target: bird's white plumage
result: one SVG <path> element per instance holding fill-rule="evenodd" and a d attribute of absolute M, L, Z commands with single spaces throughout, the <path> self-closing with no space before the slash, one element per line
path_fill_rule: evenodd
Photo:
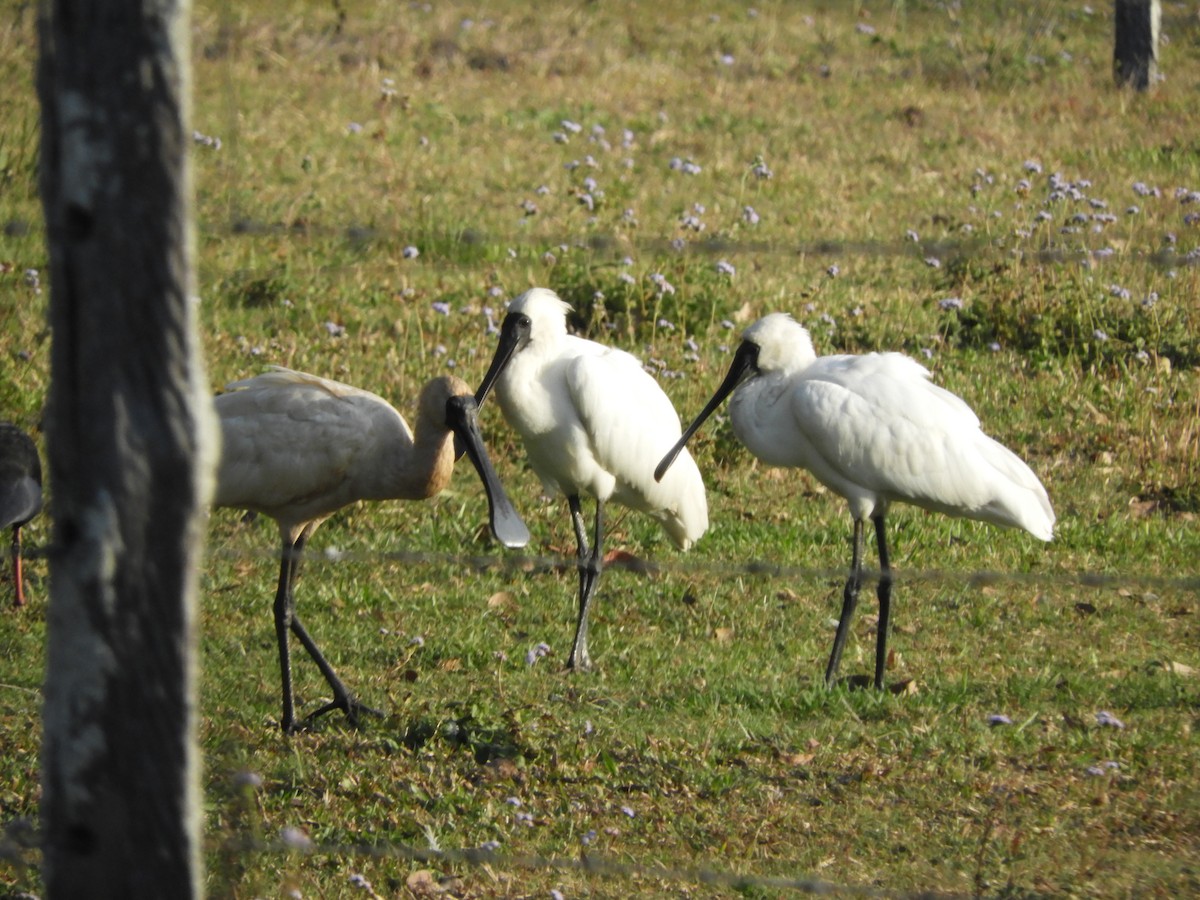
<path fill-rule="evenodd" d="M 927 369 L 898 353 L 816 356 L 806 330 L 784 313 L 765 316 L 745 331 L 744 339 L 758 346 L 758 374 L 737 387 L 730 401 L 731 422 L 736 435 L 755 456 L 772 465 L 805 467 L 830 489 L 847 499 L 853 516 L 862 521 L 885 511 L 889 502 L 900 501 L 948 514 L 1022 528 L 1042 540 L 1051 540 L 1055 518 L 1045 490 L 1035 475 L 1019 457 L 982 432 L 976 416 L 962 399 L 930 382 Z"/>
<path fill-rule="evenodd" d="M 283 531 L 312 521 L 321 520 L 354 500 L 396 498 L 397 492 L 388 489 L 398 463 L 410 454 L 414 435 L 404 419 L 392 406 L 376 394 L 334 381 L 276 366 L 263 374 L 230 384 L 215 402 L 221 425 L 223 449 L 214 505 L 253 509 L 277 518 Z"/>
<path fill-rule="evenodd" d="M 633 355 L 566 333 L 566 315 L 570 307 L 551 291 L 535 287 L 512 302 L 508 313 L 522 313 L 531 319 L 528 342 L 519 348 L 496 381 L 496 395 L 505 418 L 522 438 L 532 466 L 548 491 L 569 494 L 588 493 L 603 502 L 612 500 L 651 516 L 660 521 L 676 545 L 687 549 L 707 528 L 707 505 L 703 481 L 693 459 L 685 452 L 661 484 L 653 478 L 654 463 L 680 438 L 679 417 L 666 394 Z"/>

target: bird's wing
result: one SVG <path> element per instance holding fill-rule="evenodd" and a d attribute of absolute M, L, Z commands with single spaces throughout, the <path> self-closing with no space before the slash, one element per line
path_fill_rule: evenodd
<path fill-rule="evenodd" d="M 336 493 L 359 458 L 374 451 L 383 418 L 394 434 L 397 418 L 406 433 L 408 429 L 393 408 L 374 394 L 336 382 L 278 368 L 237 384 L 237 388 L 216 398 L 215 404 L 221 424 L 223 445 L 215 505 L 251 508 L 266 512 L 302 505 L 308 498 L 327 497 L 332 509 L 342 504 Z M 393 439 L 392 452 L 398 452 Z"/>
<path fill-rule="evenodd" d="M 305 386 L 321 391 L 335 397 L 355 397 L 374 398 L 387 403 L 373 393 L 351 385 L 277 365 L 270 365 L 263 373 L 227 384 L 225 388 L 227 392 L 250 390 L 282 389 L 292 386 Z"/>
<path fill-rule="evenodd" d="M 30 519 L 42 508 L 42 492 L 39 484 L 32 478 L 21 473 L 17 477 L 0 479 L 0 528 L 16 524 L 22 524 Z"/>
<path fill-rule="evenodd" d="M 901 354 L 873 354 L 859 357 L 822 357 L 795 383 L 790 398 L 793 425 L 811 445 L 816 457 L 808 467 L 831 487 L 846 495 L 845 484 L 891 499 L 899 499 L 936 509 L 969 507 L 985 493 L 987 476 L 978 464 L 978 444 L 983 437 L 976 415 L 961 398 L 929 382 L 926 369 Z"/>
<path fill-rule="evenodd" d="M 578 356 L 568 367 L 566 379 L 571 398 L 598 468 L 615 478 L 612 496 L 620 502 L 660 518 L 681 547 L 701 536 L 707 524 L 707 509 L 702 478 L 691 456 L 682 453 L 661 483 L 654 480 L 654 466 L 679 438 L 681 431 L 678 414 L 658 383 L 631 354 L 609 348 L 600 354 Z"/>

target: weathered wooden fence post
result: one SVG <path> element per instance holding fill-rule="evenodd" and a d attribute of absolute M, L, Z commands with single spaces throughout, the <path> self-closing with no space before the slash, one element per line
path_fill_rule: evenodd
<path fill-rule="evenodd" d="M 1146 91 L 1158 77 L 1158 50 L 1161 16 L 1160 0 L 1115 0 L 1115 35 L 1113 68 L 1114 78 L 1119 87 L 1130 86 L 1139 91 Z"/>
<path fill-rule="evenodd" d="M 199 779 L 195 718 L 195 594 L 217 432 L 195 332 L 193 241 L 191 221 L 189 0 L 44 0 L 40 13 L 38 91 L 42 109 L 40 175 L 50 259 L 51 386 L 46 429 L 54 517 L 42 760 L 43 863 L 47 898 L 194 898 L 201 894 Z"/>

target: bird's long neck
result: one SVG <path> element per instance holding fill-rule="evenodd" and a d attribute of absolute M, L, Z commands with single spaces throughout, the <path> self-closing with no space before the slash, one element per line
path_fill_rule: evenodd
<path fill-rule="evenodd" d="M 451 478 L 455 459 L 453 435 L 444 425 L 420 420 L 414 436 L 413 451 L 407 465 L 402 465 L 399 477 L 400 497 L 407 499 L 426 499 L 439 493 L 447 486 Z"/>

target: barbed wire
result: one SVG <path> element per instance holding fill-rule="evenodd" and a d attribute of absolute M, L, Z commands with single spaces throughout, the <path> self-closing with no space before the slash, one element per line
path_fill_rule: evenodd
<path fill-rule="evenodd" d="M 1171 576 L 1142 572 L 1109 572 L 1092 570 L 1060 571 L 1008 571 L 1000 570 L 906 569 L 897 567 L 890 570 L 893 584 L 961 585 L 974 590 L 1007 582 L 1037 587 L 1077 587 L 1093 589 L 1149 589 L 1200 592 L 1200 572 Z M 522 574 L 575 570 L 578 558 L 572 554 L 484 553 L 414 550 L 346 550 L 328 547 L 301 553 L 301 562 L 307 566 L 381 562 L 413 566 L 455 567 L 474 571 Z M 684 556 L 668 560 L 654 559 L 618 551 L 605 561 L 605 568 L 652 576 L 729 578 L 735 576 L 795 581 L 844 581 L 846 568 L 801 566 L 760 559 L 737 561 L 698 560 Z M 209 558 L 237 561 L 279 561 L 279 549 L 211 547 L 206 551 Z M 24 559 L 49 560 L 55 555 L 52 545 L 27 546 L 21 551 Z M 863 567 L 864 582 L 878 581 L 880 570 Z M 11 551 L 0 550 L 0 558 L 11 557 Z"/>
<path fill-rule="evenodd" d="M 742 891 L 753 889 L 785 890 L 808 894 L 853 896 L 899 900 L 950 900 L 967 894 L 926 888 L 916 891 L 885 890 L 879 887 L 832 882 L 812 876 L 776 876 L 734 872 L 710 866 L 687 867 L 619 861 L 608 856 L 584 851 L 578 856 L 548 856 L 537 854 L 506 854 L 484 847 L 453 850 L 419 847 L 405 843 L 335 844 L 313 842 L 298 832 L 271 840 L 241 836 L 226 839 L 207 849 L 217 853 L 250 857 L 264 854 L 290 857 L 296 855 L 366 859 L 374 861 L 401 861 L 430 865 L 570 872 L 629 880 L 649 879 L 732 889 Z M 40 835 L 27 819 L 8 823 L 6 833 L 0 837 L 0 859 L 22 870 L 36 865 L 28 859 L 39 851 Z M 348 876 L 352 886 L 367 896 L 380 898 L 367 878 L 358 872 Z"/>

